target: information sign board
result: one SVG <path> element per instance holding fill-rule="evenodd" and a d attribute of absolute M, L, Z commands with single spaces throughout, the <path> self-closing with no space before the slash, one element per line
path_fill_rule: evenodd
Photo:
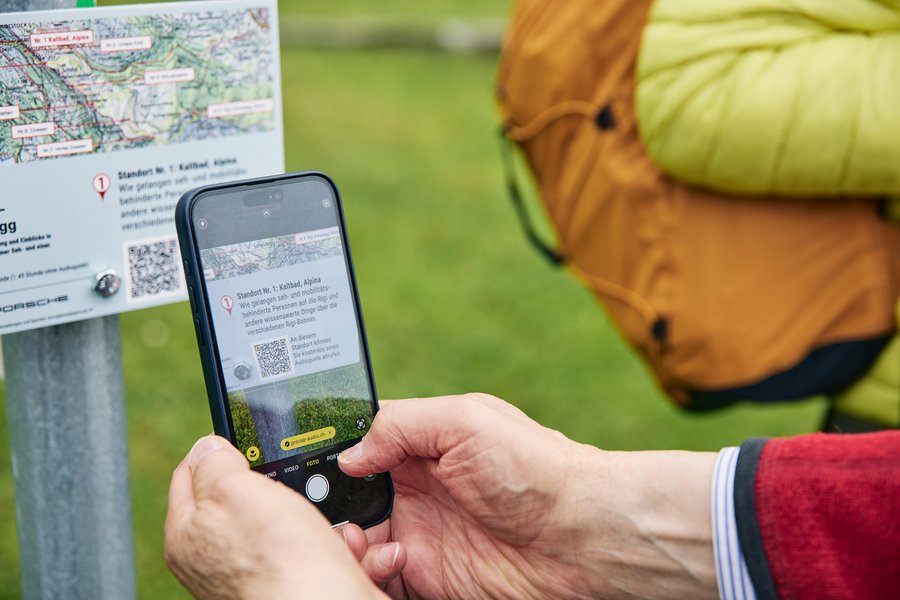
<path fill-rule="evenodd" d="M 0 335 L 186 299 L 184 281 L 173 221 L 174 205 L 187 189 L 211 183 L 279 173 L 285 170 L 276 0 L 212 0 L 200 2 L 0 14 Z"/>

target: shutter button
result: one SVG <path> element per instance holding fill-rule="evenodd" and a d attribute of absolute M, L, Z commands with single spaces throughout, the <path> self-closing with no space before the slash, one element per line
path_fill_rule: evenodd
<path fill-rule="evenodd" d="M 329 484 L 327 479 L 323 476 L 317 473 L 309 478 L 306 484 L 305 489 L 307 497 L 312 501 L 317 503 L 325 499 L 329 492 Z"/>

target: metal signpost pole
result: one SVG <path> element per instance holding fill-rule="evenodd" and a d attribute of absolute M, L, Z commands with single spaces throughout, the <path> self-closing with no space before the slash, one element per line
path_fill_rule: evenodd
<path fill-rule="evenodd" d="M 24 598 L 125 599 L 134 597 L 134 556 L 118 316 L 111 316 L 3 336 L 7 389 L 7 406 L 16 501 L 16 514 Z"/>
<path fill-rule="evenodd" d="M 64 598 L 72 600 L 135 598 L 135 574 L 127 446 L 118 315 L 6 335 L 3 339 L 7 407 L 16 502 L 16 516 L 24 598 Z M 86 2 L 73 0 L 0 0 L 0 12 L 73 7 Z"/>

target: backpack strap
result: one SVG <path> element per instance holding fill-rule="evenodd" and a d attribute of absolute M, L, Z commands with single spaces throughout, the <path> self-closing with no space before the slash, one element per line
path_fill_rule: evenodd
<path fill-rule="evenodd" d="M 507 134 L 507 127 L 501 126 L 499 131 L 500 135 L 501 158 L 504 172 L 507 190 L 515 212 L 525 235 L 534 248 L 554 266 L 562 266 L 566 261 L 566 257 L 557 249 L 540 238 L 535 228 L 521 193 L 515 173 L 515 167 L 512 152 L 513 142 Z"/>
<path fill-rule="evenodd" d="M 512 150 L 513 143 L 522 143 L 536 136 L 554 122 L 564 117 L 577 116 L 584 117 L 596 121 L 600 129 L 608 129 L 613 127 L 615 123 L 608 106 L 599 109 L 594 103 L 576 100 L 557 103 L 543 110 L 525 125 L 517 126 L 509 122 L 503 124 L 499 129 L 502 161 L 508 193 L 521 226 L 526 237 L 535 249 L 554 266 L 563 266 L 569 261 L 564 253 L 559 249 L 541 239 L 537 233 L 524 201 L 516 178 Z"/>

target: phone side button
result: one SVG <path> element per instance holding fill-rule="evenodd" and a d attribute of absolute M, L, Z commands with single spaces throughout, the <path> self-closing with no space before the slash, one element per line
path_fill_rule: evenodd
<path fill-rule="evenodd" d="M 203 336 L 201 332 L 201 328 L 199 319 L 195 318 L 194 317 L 195 332 L 196 330 L 198 345 L 201 347 L 205 346 L 205 342 Z"/>
<path fill-rule="evenodd" d="M 191 274 L 191 270 L 190 263 L 186 258 L 183 262 L 184 264 L 184 270 L 185 274 L 189 275 Z"/>
<path fill-rule="evenodd" d="M 193 313 L 197 315 L 198 309 L 198 304 L 196 298 L 195 291 L 192 285 L 188 285 L 188 294 L 191 307 Z"/>

